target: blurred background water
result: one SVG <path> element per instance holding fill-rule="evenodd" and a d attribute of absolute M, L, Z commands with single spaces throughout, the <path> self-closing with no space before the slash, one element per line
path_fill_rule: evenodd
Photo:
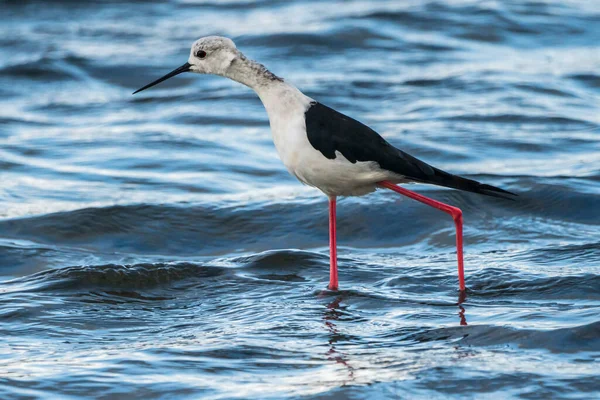
<path fill-rule="evenodd" d="M 2 1 L 0 41 L 0 398 L 241 398 L 544 398 L 594 398 L 600 395 L 600 2 L 591 0 L 431 1 L 135 1 L 76 2 Z M 193 40 L 212 33 L 232 37 L 240 49 L 316 99 L 372 126 L 398 147 L 444 169 L 519 193 L 519 201 L 512 202 L 425 186 L 412 188 L 464 209 L 468 298 L 458 306 L 453 225 L 447 215 L 386 191 L 339 201 L 340 292 L 328 292 L 327 198 L 290 178 L 275 153 L 264 109 L 253 91 L 221 78 L 183 74 L 133 98 L 131 92 L 185 62 Z"/>

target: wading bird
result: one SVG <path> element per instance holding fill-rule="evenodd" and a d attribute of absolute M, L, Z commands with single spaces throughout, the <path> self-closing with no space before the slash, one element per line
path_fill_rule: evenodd
<path fill-rule="evenodd" d="M 188 62 L 164 76 L 134 92 L 138 93 L 174 76 L 186 72 L 219 75 L 244 84 L 256 92 L 267 111 L 275 146 L 280 157 L 289 172 L 303 183 L 318 188 L 329 197 L 330 273 L 329 289 L 338 290 L 338 279 L 336 241 L 336 197 L 341 196 L 360 196 L 374 191 L 379 187 L 386 188 L 450 214 L 455 222 L 459 285 L 461 293 L 465 291 L 463 258 L 462 213 L 460 209 L 429 198 L 401 187 L 396 184 L 413 182 L 430 184 L 502 198 L 512 198 L 515 194 L 502 189 L 448 173 L 432 166 L 394 147 L 371 128 L 308 97 L 290 83 L 272 73 L 261 64 L 247 58 L 237 49 L 233 41 L 225 37 L 212 36 L 199 39 L 192 46 Z"/>

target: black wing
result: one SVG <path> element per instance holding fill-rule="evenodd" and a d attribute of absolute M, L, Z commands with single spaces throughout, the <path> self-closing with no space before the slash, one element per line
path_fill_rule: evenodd
<path fill-rule="evenodd" d="M 442 186 L 496 197 L 511 198 L 506 195 L 516 195 L 512 193 L 499 188 L 445 172 L 426 163 L 394 147 L 376 132 L 367 126 L 318 102 L 313 102 L 305 113 L 306 127 L 309 143 L 329 159 L 335 159 L 337 150 L 348 160 L 352 163 L 359 161 L 374 161 L 383 169 L 396 173 L 414 181 Z"/>

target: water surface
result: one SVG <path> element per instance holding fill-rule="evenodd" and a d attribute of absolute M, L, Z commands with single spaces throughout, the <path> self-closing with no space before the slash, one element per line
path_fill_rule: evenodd
<path fill-rule="evenodd" d="M 0 398 L 160 398 L 255 399 L 274 398 L 338 399 L 347 398 L 592 398 L 600 396 L 600 72 L 600 6 L 595 1 L 346 1 L 341 3 L 296 1 L 207 1 L 71 2 L 4 2 L 0 40 Z M 239 48 L 320 101 L 369 124 L 398 147 L 444 169 L 519 193 L 516 203 L 423 185 L 411 188 L 464 209 L 467 298 L 458 298 L 453 224 L 449 216 L 388 191 L 339 201 L 340 291 L 328 291 L 327 204 L 325 196 L 290 177 L 275 153 L 264 108 L 251 90 L 221 78 L 182 75 L 134 97 L 130 92 L 184 63 L 193 40 L 212 33 L 233 37 Z"/>

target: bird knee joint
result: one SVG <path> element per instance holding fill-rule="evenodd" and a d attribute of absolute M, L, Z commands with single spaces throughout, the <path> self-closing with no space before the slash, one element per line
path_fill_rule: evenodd
<path fill-rule="evenodd" d="M 452 217 L 455 222 L 462 222 L 463 218 L 463 215 L 462 210 L 456 207 L 451 207 L 450 209 L 450 213 Z"/>

